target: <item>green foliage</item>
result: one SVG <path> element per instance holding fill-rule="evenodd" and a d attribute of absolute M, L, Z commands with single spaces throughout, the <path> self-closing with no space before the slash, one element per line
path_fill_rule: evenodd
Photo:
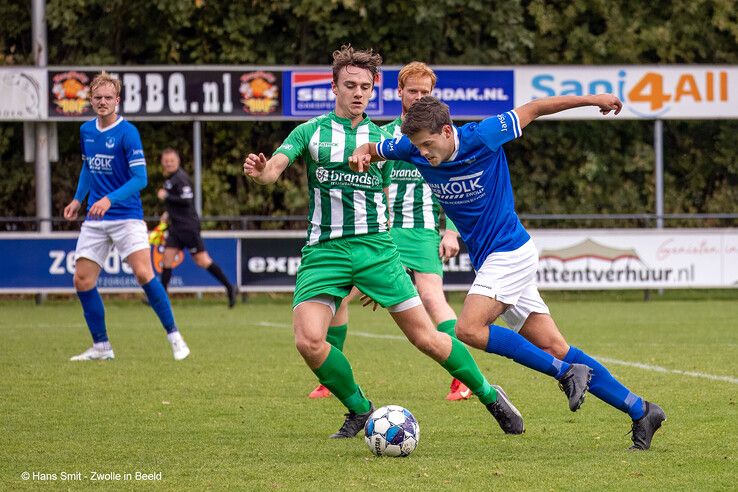
<path fill-rule="evenodd" d="M 360 48 L 373 47 L 381 53 L 386 64 L 398 65 L 416 59 L 439 65 L 706 63 L 738 64 L 738 13 L 732 0 L 687 0 L 643 2 L 525 0 L 492 3 L 479 0 L 419 0 L 415 2 L 286 0 L 237 2 L 160 0 L 50 0 L 47 4 L 49 65 L 242 64 L 265 65 L 330 64 L 332 51 L 348 41 Z M 651 121 L 617 121 L 613 122 L 537 122 L 526 129 L 526 137 L 506 147 L 519 210 L 524 213 L 646 213 L 654 211 L 653 130 Z M 203 211 L 205 215 L 298 215 L 307 213 L 304 167 L 298 162 L 286 171 L 285 178 L 267 188 L 255 185 L 241 177 L 241 164 L 247 152 L 271 153 L 294 126 L 294 122 L 230 123 L 203 122 Z M 735 139 L 736 121 L 688 122 L 665 122 L 665 208 L 667 212 L 738 212 L 738 178 Z M 33 165 L 22 162 L 22 125 L 0 123 L 0 215 L 34 215 Z M 185 168 L 192 173 L 192 129 L 189 123 L 138 123 L 149 160 L 150 185 L 143 197 L 148 215 L 162 211 L 153 191 L 163 182 L 157 156 L 163 147 L 172 146 L 182 151 Z M 0 64 L 32 64 L 30 2 L 10 0 L 0 4 Z M 58 124 L 61 161 L 52 165 L 53 213 L 59 214 L 74 192 L 79 165 L 77 123 Z M 545 226 L 575 225 L 545 222 Z"/>

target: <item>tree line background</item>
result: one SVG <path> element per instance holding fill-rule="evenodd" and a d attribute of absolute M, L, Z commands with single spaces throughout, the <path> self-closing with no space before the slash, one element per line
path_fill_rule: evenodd
<path fill-rule="evenodd" d="M 738 64 L 738 11 L 733 0 L 674 0 L 634 1 L 583 0 L 551 1 L 418 0 L 411 2 L 332 0 L 252 0 L 240 3 L 208 0 L 52 0 L 47 3 L 49 65 L 242 64 L 267 65 L 331 64 L 331 52 L 348 41 L 358 48 L 373 48 L 381 53 L 386 64 L 400 65 L 416 59 L 437 65 L 608 64 Z M 649 213 L 654 211 L 654 182 L 653 121 L 615 120 L 604 122 L 538 122 L 526 128 L 525 137 L 505 146 L 519 212 L 529 214 L 560 213 Z M 306 177 L 302 163 L 292 166 L 277 183 L 262 188 L 243 179 L 241 165 L 247 151 L 272 152 L 296 124 L 292 122 L 203 122 L 203 215 L 304 215 L 307 210 Z M 738 121 L 664 121 L 665 213 L 738 213 Z M 34 166 L 23 161 L 23 124 L 0 122 L 0 216 L 35 216 Z M 185 123 L 137 122 L 148 158 L 149 187 L 141 193 L 147 216 L 163 211 L 154 193 L 163 181 L 157 155 L 168 145 L 181 150 L 185 169 L 191 172 L 191 124 Z M 0 4 L 0 65 L 33 65 L 30 1 L 8 0 Z M 52 164 L 53 214 L 58 216 L 74 194 L 80 167 L 78 123 L 58 123 L 60 161 Z M 529 224 L 548 227 L 587 225 L 636 225 L 632 222 L 547 222 Z M 670 222 L 666 225 L 736 225 L 736 220 Z"/>

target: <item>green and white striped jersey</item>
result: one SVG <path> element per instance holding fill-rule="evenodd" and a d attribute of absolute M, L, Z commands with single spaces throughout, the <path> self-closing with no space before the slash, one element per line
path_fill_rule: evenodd
<path fill-rule="evenodd" d="M 423 228 L 439 230 L 439 215 L 440 207 L 428 186 L 425 182 L 415 165 L 402 161 L 391 161 L 393 165 L 391 176 L 391 184 L 389 188 L 389 208 L 392 228 Z M 399 117 L 393 121 L 381 127 L 395 138 L 402 137 L 401 129 L 402 119 Z"/>
<path fill-rule="evenodd" d="M 296 127 L 275 152 L 287 155 L 291 165 L 297 157 L 304 157 L 308 174 L 309 206 L 309 225 L 306 242 L 310 245 L 337 238 L 387 231 L 387 210 L 386 199 L 383 189 L 390 184 L 391 163 L 375 163 L 367 173 L 355 173 L 349 167 L 348 160 L 357 146 L 365 143 L 382 141 L 390 136 L 367 117 L 353 129 L 349 119 L 338 117 L 333 111 L 312 119 Z"/>

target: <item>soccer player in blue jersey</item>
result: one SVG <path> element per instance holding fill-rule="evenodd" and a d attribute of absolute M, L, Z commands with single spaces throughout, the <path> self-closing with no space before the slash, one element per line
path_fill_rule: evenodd
<path fill-rule="evenodd" d="M 555 369 L 533 363 L 537 354 L 526 347 L 529 342 L 567 363 L 581 363 L 593 369 L 589 391 L 602 400 L 629 415 L 632 420 L 632 449 L 648 449 L 654 434 L 667 417 L 658 405 L 644 400 L 617 381 L 603 365 L 578 348 L 568 345 L 554 321 L 536 286 L 537 250 L 514 210 L 514 201 L 507 161 L 502 145 L 522 135 L 522 129 L 538 117 L 577 107 L 597 106 L 602 114 L 619 113 L 623 103 L 613 94 L 582 96 L 558 96 L 534 100 L 512 111 L 459 127 L 453 125 L 447 105 L 432 97 L 424 97 L 410 108 L 402 125 L 403 137 L 357 148 L 350 160 L 353 170 L 367 170 L 371 160 L 399 159 L 415 164 L 456 226 L 468 248 L 477 275 L 465 301 L 455 330 L 459 339 L 477 348 L 510 358 L 517 362 L 555 377 Z M 492 323 L 501 316 L 512 329 L 506 329 Z"/>
<path fill-rule="evenodd" d="M 74 199 L 64 208 L 64 218 L 71 221 L 76 219 L 84 198 L 88 198 L 88 210 L 76 244 L 74 285 L 83 308 L 83 313 L 93 339 L 93 346 L 69 360 L 80 361 L 114 359 L 114 354 L 106 331 L 104 305 L 96 284 L 102 265 L 113 247 L 130 266 L 147 296 L 150 305 L 166 330 L 175 360 L 181 360 L 187 357 L 190 351 L 178 330 L 166 292 L 154 273 L 150 257 L 147 228 L 143 218 L 143 211 L 139 191 L 147 185 L 146 162 L 140 136 L 135 126 L 115 113 L 120 100 L 120 81 L 103 72 L 96 76 L 90 84 L 91 106 L 97 117 L 80 125 L 81 150 L 83 163 Z"/>

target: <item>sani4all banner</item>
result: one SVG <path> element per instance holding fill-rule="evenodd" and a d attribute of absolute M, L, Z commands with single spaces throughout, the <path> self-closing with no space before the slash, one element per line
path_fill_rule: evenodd
<path fill-rule="evenodd" d="M 515 68 L 515 108 L 537 98 L 559 95 L 577 95 L 613 93 L 623 101 L 623 111 L 615 118 L 638 119 L 729 119 L 738 118 L 738 67 L 698 65 L 664 66 L 631 65 L 625 66 L 532 66 Z M 599 119 L 596 107 L 569 110 L 546 118 L 559 119 Z"/>

